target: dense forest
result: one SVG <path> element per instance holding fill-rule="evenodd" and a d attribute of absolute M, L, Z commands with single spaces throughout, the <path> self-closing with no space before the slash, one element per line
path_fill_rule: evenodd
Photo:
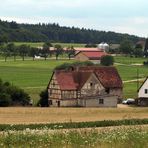
<path fill-rule="evenodd" d="M 45 41 L 56 42 L 75 43 L 98 43 L 102 42 L 113 43 L 120 43 L 122 40 L 127 39 L 134 43 L 141 39 L 140 38 L 136 36 L 132 35 L 118 33 L 112 32 L 99 31 L 91 29 L 80 28 L 72 27 L 66 27 L 58 26 L 60 25 L 54 23 L 52 24 L 46 24 L 42 23 L 36 24 L 17 24 L 16 22 L 12 21 L 13 22 L 1 21 L 0 19 L 0 34 L 1 38 L 2 36 L 8 39 L 8 41 L 12 41 L 31 42 L 47 42 Z"/>

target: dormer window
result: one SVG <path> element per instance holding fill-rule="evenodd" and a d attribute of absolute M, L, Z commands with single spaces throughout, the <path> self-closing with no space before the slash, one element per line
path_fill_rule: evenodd
<path fill-rule="evenodd" d="M 92 81 L 90 84 L 90 87 L 94 86 L 93 85 Z"/>

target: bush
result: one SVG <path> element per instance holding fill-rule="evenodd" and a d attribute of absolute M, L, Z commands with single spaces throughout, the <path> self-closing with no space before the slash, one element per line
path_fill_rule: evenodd
<path fill-rule="evenodd" d="M 3 82 L 1 79 L 0 81 L 0 106 L 4 106 L 17 105 L 29 105 L 30 101 L 30 98 L 28 94 L 21 89 L 17 87 L 12 85 L 8 82 Z"/>
<path fill-rule="evenodd" d="M 9 95 L 5 93 L 0 93 L 0 107 L 6 107 L 10 105 L 11 103 L 11 99 L 10 95 Z"/>
<path fill-rule="evenodd" d="M 73 67 L 80 66 L 93 66 L 94 64 L 90 61 L 85 61 L 83 62 L 77 62 L 69 63 L 65 63 L 60 65 L 55 68 L 57 70 L 63 70 L 61 69 L 68 70 L 70 67 L 75 66 Z"/>
<path fill-rule="evenodd" d="M 114 58 L 112 56 L 108 55 L 104 56 L 102 56 L 101 59 L 101 65 L 108 66 L 115 64 L 114 63 Z"/>
<path fill-rule="evenodd" d="M 38 103 L 38 106 L 44 107 L 48 107 L 49 106 L 48 103 L 48 90 L 46 89 L 47 90 L 43 90 L 40 94 L 40 99 Z"/>
<path fill-rule="evenodd" d="M 29 105 L 30 99 L 29 95 L 25 92 L 23 91 L 25 90 L 19 89 L 16 87 L 14 87 L 13 90 L 14 90 L 11 95 L 11 99 L 12 99 L 14 106 L 16 104 L 20 105 L 19 104 L 24 106 L 25 105 Z"/>

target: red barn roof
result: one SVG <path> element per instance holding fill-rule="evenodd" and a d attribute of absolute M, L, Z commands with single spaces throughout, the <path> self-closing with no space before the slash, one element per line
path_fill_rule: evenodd
<path fill-rule="evenodd" d="M 76 54 L 77 56 L 80 52 L 81 53 L 86 56 L 91 60 L 97 60 L 101 58 L 101 57 L 106 55 L 108 54 L 102 51 L 81 51 Z"/>
<path fill-rule="evenodd" d="M 96 48 L 86 48 L 82 47 L 84 48 L 74 48 L 76 52 L 77 51 L 102 51 L 102 49 Z"/>

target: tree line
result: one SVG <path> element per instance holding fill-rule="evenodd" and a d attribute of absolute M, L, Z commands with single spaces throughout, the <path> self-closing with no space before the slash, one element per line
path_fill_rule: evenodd
<path fill-rule="evenodd" d="M 127 56 L 136 57 L 148 57 L 148 53 L 144 50 L 144 47 L 140 44 L 134 44 L 130 41 L 126 39 L 127 40 L 123 40 L 120 44 L 119 48 L 117 49 L 110 49 L 110 51 L 108 52 L 115 54 L 113 53 L 118 54 L 123 54 Z"/>
<path fill-rule="evenodd" d="M 100 31 L 91 29 L 80 28 L 72 27 L 59 26 L 59 24 L 53 23 L 54 24 L 49 23 L 45 24 L 46 23 L 32 24 L 17 24 L 16 22 L 12 21 L 13 22 L 1 21 L 0 19 L 0 37 L 1 37 L 10 42 L 18 41 L 25 42 L 48 42 L 46 41 L 54 42 L 73 43 L 94 43 L 94 44 L 102 42 L 113 43 L 119 43 L 124 39 L 126 38 L 134 43 L 141 39 L 140 38 L 136 36 L 132 35 L 117 33 L 109 31 L 108 32 L 104 31 Z"/>
<path fill-rule="evenodd" d="M 6 62 L 8 57 L 13 57 L 14 61 L 15 61 L 17 56 L 20 56 L 24 62 L 26 56 L 27 57 L 32 57 L 33 61 L 37 55 L 38 56 L 39 56 L 45 59 L 45 61 L 48 57 L 52 57 L 54 56 L 58 61 L 59 56 L 63 55 L 68 58 L 74 57 L 75 53 L 76 53 L 74 48 L 73 46 L 67 47 L 66 51 L 60 44 L 53 45 L 49 42 L 45 42 L 41 48 L 31 47 L 25 44 L 23 44 L 19 46 L 17 46 L 13 43 L 6 42 L 5 40 L 0 40 L 0 54 L 5 60 Z M 128 55 L 132 57 L 147 57 L 148 55 L 148 54 L 147 50 L 144 50 L 141 44 L 134 44 L 130 41 L 129 40 L 126 40 L 122 41 L 119 48 L 117 49 L 109 49 L 109 53 L 121 54 Z M 95 44 L 86 44 L 85 47 L 97 47 L 97 45 Z M 52 50 L 49 49 L 53 48 L 52 49 Z"/>
<path fill-rule="evenodd" d="M 34 60 L 36 56 L 44 58 L 45 60 L 49 57 L 52 57 L 53 55 L 57 58 L 55 59 L 58 60 L 59 56 L 65 54 L 66 54 L 66 55 L 69 59 L 73 56 L 75 55 L 75 51 L 73 47 L 71 46 L 72 47 L 67 47 L 67 50 L 64 50 L 60 44 L 56 44 L 54 47 L 50 42 L 46 42 L 44 43 L 42 48 L 31 47 L 25 44 L 19 45 L 21 46 L 17 46 L 13 43 L 3 42 L 1 42 L 0 47 L 0 54 L 3 58 L 4 57 L 6 63 L 8 57 L 13 57 L 14 61 L 16 61 L 16 57 L 19 56 L 21 57 L 24 62 L 26 56 L 27 57 L 32 57 L 33 61 Z M 51 46 L 52 47 L 54 48 L 54 50 L 50 50 Z"/>

